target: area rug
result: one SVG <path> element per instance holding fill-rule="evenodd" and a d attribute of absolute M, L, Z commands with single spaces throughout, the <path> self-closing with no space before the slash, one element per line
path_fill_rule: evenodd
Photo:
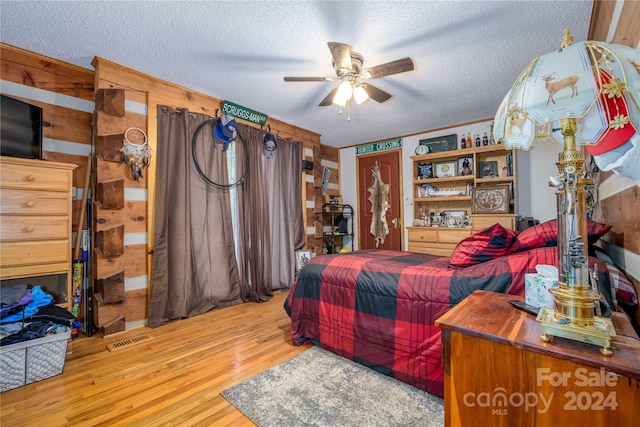
<path fill-rule="evenodd" d="M 439 427 L 444 425 L 443 400 L 399 381 L 317 347 L 313 347 L 296 356 L 221 393 L 230 403 L 260 427 L 303 426 L 406 426 Z"/>

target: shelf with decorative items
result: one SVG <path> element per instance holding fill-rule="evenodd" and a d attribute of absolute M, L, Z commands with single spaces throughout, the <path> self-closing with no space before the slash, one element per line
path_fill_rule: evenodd
<path fill-rule="evenodd" d="M 353 228 L 353 209 L 350 205 L 346 204 L 324 203 L 322 215 L 323 217 L 323 233 L 324 253 L 328 254 L 344 252 L 353 250 L 353 239 L 354 235 Z"/>
<path fill-rule="evenodd" d="M 490 144 L 417 155 L 412 157 L 413 181 L 414 220 L 408 228 L 408 251 L 448 256 L 459 241 L 475 232 L 498 222 L 506 228 L 517 229 L 517 185 L 516 162 L 514 150 L 506 150 L 502 144 Z"/>

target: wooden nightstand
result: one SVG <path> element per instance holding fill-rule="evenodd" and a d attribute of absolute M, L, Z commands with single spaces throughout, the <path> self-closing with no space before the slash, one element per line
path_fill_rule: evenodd
<path fill-rule="evenodd" d="M 445 422 L 447 426 L 566 426 L 626 426 L 637 425 L 640 415 L 640 342 L 626 316 L 615 312 L 612 318 L 618 336 L 612 340 L 613 356 L 607 357 L 600 354 L 598 347 L 555 337 L 553 342 L 545 343 L 540 340 L 540 325 L 533 316 L 512 307 L 507 301 L 521 297 L 477 290 L 434 323 L 442 329 L 442 358 L 445 374 Z"/>

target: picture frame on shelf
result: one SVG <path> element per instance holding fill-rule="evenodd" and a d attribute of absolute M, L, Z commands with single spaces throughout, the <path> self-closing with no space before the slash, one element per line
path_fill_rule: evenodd
<path fill-rule="evenodd" d="M 443 136 L 435 138 L 425 139 L 419 141 L 419 145 L 423 145 L 428 147 L 428 153 L 434 153 L 455 150 L 457 149 L 457 134 L 453 134 L 451 135 Z"/>
<path fill-rule="evenodd" d="M 432 212 L 430 214 L 430 219 L 429 221 L 432 226 L 440 226 L 442 221 L 442 217 L 440 213 Z"/>
<path fill-rule="evenodd" d="M 508 214 L 509 212 L 510 201 L 509 186 L 507 185 L 497 185 L 495 186 L 488 186 L 474 187 L 472 191 L 472 214 Z"/>
<path fill-rule="evenodd" d="M 458 175 L 463 176 L 473 176 L 473 157 L 462 157 L 458 159 Z"/>
<path fill-rule="evenodd" d="M 457 162 L 454 160 L 448 161 L 438 162 L 434 163 L 434 171 L 435 177 L 440 178 L 444 178 L 453 177 L 457 176 Z"/>
<path fill-rule="evenodd" d="M 296 273 L 299 273 L 302 268 L 308 263 L 311 258 L 311 251 L 309 250 L 297 250 L 296 252 L 295 250 L 296 264 Z"/>
<path fill-rule="evenodd" d="M 467 215 L 467 210 L 447 210 L 443 212 L 444 219 L 443 225 L 448 227 L 459 228 L 464 226 L 465 219 Z"/>
<path fill-rule="evenodd" d="M 498 161 L 482 161 L 478 163 L 477 178 L 498 178 Z"/>
<path fill-rule="evenodd" d="M 433 168 L 431 163 L 418 163 L 418 179 L 426 179 L 433 178 Z"/>
<path fill-rule="evenodd" d="M 444 213 L 445 216 L 459 217 L 463 217 L 463 218 L 467 215 L 467 211 L 465 210 L 445 210 Z"/>

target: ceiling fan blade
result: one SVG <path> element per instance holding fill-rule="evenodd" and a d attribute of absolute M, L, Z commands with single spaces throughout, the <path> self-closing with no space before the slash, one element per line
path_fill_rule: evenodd
<path fill-rule="evenodd" d="M 324 77 L 284 77 L 284 81 L 289 82 L 318 82 L 333 81 L 333 79 Z"/>
<path fill-rule="evenodd" d="M 361 85 L 369 96 L 372 99 L 380 103 L 382 103 L 386 101 L 392 97 L 392 95 L 376 87 L 369 84 L 363 84 Z"/>
<path fill-rule="evenodd" d="M 332 104 L 333 102 L 333 100 L 339 88 L 340 87 L 336 87 L 323 99 L 319 105 L 320 106 L 328 106 Z"/>
<path fill-rule="evenodd" d="M 341 75 L 348 72 L 352 72 L 353 68 L 351 60 L 351 46 L 342 43 L 334 42 L 327 42 L 332 55 L 333 59 L 334 66 L 338 75 Z"/>
<path fill-rule="evenodd" d="M 411 71 L 415 70 L 415 64 L 409 56 L 405 58 L 401 59 L 390 62 L 376 66 L 367 69 L 362 72 L 362 76 L 370 79 L 374 79 L 390 75 Z"/>

